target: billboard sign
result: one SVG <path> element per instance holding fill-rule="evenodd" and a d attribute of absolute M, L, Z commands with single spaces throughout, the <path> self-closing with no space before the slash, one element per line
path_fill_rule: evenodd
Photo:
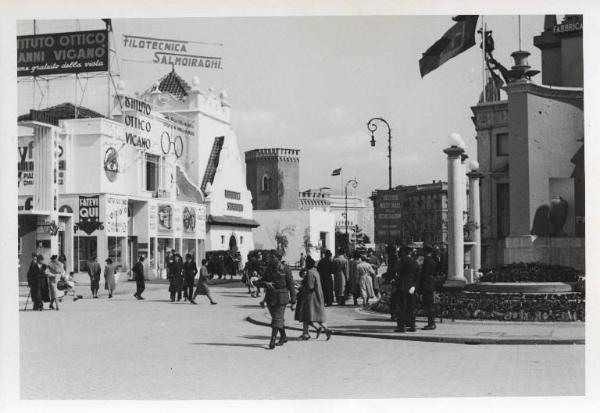
<path fill-rule="evenodd" d="M 401 211 L 401 206 L 403 199 L 403 195 L 401 191 L 397 190 L 378 190 L 374 209 L 375 221 L 375 243 L 393 244 L 395 240 L 401 237 L 401 220 L 402 216 Z"/>
<path fill-rule="evenodd" d="M 218 56 L 210 56 L 213 52 L 207 52 L 206 47 L 212 48 L 217 47 L 221 49 L 223 45 L 217 44 L 212 44 L 183 40 L 178 40 L 135 35 L 127 34 L 123 34 L 123 46 L 128 49 L 127 53 L 139 52 L 138 56 L 143 62 L 193 68 L 210 69 L 222 70 L 222 58 Z"/>
<path fill-rule="evenodd" d="M 73 73 L 108 71 L 108 32 L 104 30 L 93 30 L 91 31 L 84 31 L 17 36 L 17 76 L 34 76 Z"/>

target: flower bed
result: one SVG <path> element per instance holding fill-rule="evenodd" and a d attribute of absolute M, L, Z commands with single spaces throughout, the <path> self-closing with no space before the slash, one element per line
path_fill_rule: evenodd
<path fill-rule="evenodd" d="M 475 320 L 522 321 L 585 321 L 585 296 L 581 293 L 534 294 L 510 293 L 440 292 L 435 292 L 435 309 L 436 317 L 455 319 Z M 379 301 L 372 304 L 370 308 L 375 311 L 383 313 L 389 313 L 389 291 L 384 291 Z M 417 317 L 426 315 L 419 300 L 417 306 Z"/>
<path fill-rule="evenodd" d="M 582 273 L 573 268 L 556 265 L 550 265 L 539 263 L 514 263 L 505 266 L 494 268 L 495 267 L 483 268 L 481 271 L 483 274 L 478 281 L 483 282 L 569 282 L 573 283 L 578 281 L 583 275 Z"/>

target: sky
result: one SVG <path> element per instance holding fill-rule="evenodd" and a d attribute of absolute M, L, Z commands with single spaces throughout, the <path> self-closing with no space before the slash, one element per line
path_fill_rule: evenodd
<path fill-rule="evenodd" d="M 199 77 L 201 89 L 226 90 L 232 107 L 232 126 L 238 137 L 241 151 L 267 147 L 297 148 L 301 150 L 300 189 L 328 187 L 338 190 L 342 184 L 340 177 L 331 177 L 331 170 L 342 167 L 344 181 L 354 177 L 358 182 L 357 193 L 365 198 L 375 189 L 388 189 L 387 131 L 383 125 L 376 134 L 376 147 L 371 147 L 367 121 L 373 117 L 383 117 L 391 125 L 393 185 L 409 185 L 447 179 L 445 156 L 442 151 L 447 145 L 447 136 L 452 132 L 458 132 L 466 142 L 466 152 L 472 159 L 476 159 L 476 142 L 470 107 L 477 103 L 482 85 L 482 62 L 479 43 L 421 79 L 418 64 L 421 55 L 454 24 L 450 16 L 347 16 L 343 17 L 261 17 L 225 18 L 113 19 L 118 71 L 128 93 L 141 92 L 172 69 L 169 65 L 138 62 L 142 60 L 150 61 L 151 53 L 123 47 L 123 34 L 191 41 L 195 53 L 223 57 L 223 69 L 174 68 L 190 84 L 193 76 Z M 508 67 L 512 65 L 511 53 L 519 48 L 517 16 L 483 16 L 495 39 L 495 58 Z M 522 48 L 532 53 L 528 61 L 534 69 L 541 69 L 540 52 L 533 45 L 533 37 L 543 31 L 543 16 L 521 16 Z M 106 106 L 106 81 L 79 81 L 77 100 L 86 107 Z M 38 21 L 38 33 L 103 28 L 101 20 Z M 74 79 L 70 78 L 54 82 L 52 91 L 40 85 L 35 102 L 51 103 L 56 99 L 64 101 L 75 93 Z M 31 109 L 33 96 L 31 82 L 19 80 L 19 114 Z M 31 34 L 32 21 L 20 21 L 17 26 L 18 34 Z M 52 97 L 44 102 L 41 97 L 45 91 Z"/>

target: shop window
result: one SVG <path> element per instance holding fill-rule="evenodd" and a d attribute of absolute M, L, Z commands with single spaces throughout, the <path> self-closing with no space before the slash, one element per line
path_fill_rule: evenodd
<path fill-rule="evenodd" d="M 159 162 L 160 158 L 156 155 L 146 154 L 145 162 L 146 168 L 146 191 L 157 191 L 159 182 Z"/>
<path fill-rule="evenodd" d="M 496 134 L 496 155 L 499 156 L 507 156 L 509 155 L 509 151 L 508 144 L 509 137 L 508 133 L 498 133 L 500 134 Z"/>
<path fill-rule="evenodd" d="M 126 237 L 116 237 L 108 236 L 107 239 L 107 244 L 108 258 L 111 258 L 113 262 L 116 266 L 120 266 L 124 265 L 125 261 L 124 262 L 126 243 Z"/>

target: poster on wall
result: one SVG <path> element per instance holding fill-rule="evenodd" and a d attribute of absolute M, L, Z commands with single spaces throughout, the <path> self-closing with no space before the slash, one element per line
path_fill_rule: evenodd
<path fill-rule="evenodd" d="M 108 32 L 103 30 L 68 32 L 17 36 L 17 76 L 35 76 L 57 74 L 108 71 Z"/>
<path fill-rule="evenodd" d="M 158 212 L 157 217 L 158 227 L 158 231 L 162 233 L 171 233 L 173 230 L 173 213 L 171 205 L 158 205 Z"/>
<path fill-rule="evenodd" d="M 196 235 L 196 212 L 195 208 L 186 206 L 183 210 L 183 229 L 185 234 Z"/>
<path fill-rule="evenodd" d="M 127 236 L 128 208 L 128 202 L 126 198 L 106 197 L 106 209 L 105 220 L 107 235 L 116 236 Z"/>
<path fill-rule="evenodd" d="M 33 192 L 34 176 L 33 142 L 33 138 L 20 138 L 18 145 L 18 186 L 20 194 L 24 194 L 22 189 L 28 189 Z"/>
<path fill-rule="evenodd" d="M 206 237 L 206 208 L 205 206 L 201 206 L 197 208 L 196 223 L 196 234 L 197 238 L 201 239 L 205 239 Z"/>
<path fill-rule="evenodd" d="M 180 205 L 176 205 L 172 207 L 173 215 L 173 231 L 175 236 L 179 237 L 181 236 L 183 232 L 183 227 L 182 208 Z"/>
<path fill-rule="evenodd" d="M 21 194 L 23 195 L 27 194 L 28 190 L 32 194 L 35 177 L 35 164 L 33 154 L 33 138 L 29 137 L 30 138 L 19 138 L 18 149 L 18 187 Z M 66 152 L 64 143 L 59 143 L 57 148 L 58 150 L 58 170 L 57 181 L 59 186 L 64 186 L 66 175 Z"/>
<path fill-rule="evenodd" d="M 148 216 L 149 222 L 149 235 L 151 236 L 155 236 L 157 231 L 158 213 L 158 209 L 156 204 L 149 204 L 149 212 Z"/>
<path fill-rule="evenodd" d="M 76 230 L 81 230 L 90 235 L 98 229 L 104 229 L 103 223 L 100 220 L 99 195 L 93 196 L 79 196 L 79 222 L 76 223 Z"/>

